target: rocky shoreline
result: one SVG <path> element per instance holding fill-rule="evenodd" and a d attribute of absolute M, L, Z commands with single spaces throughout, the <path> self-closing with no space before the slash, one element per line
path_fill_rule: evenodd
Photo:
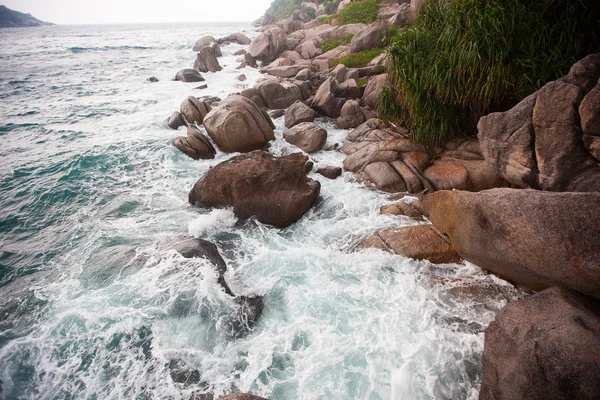
<path fill-rule="evenodd" d="M 357 248 L 376 248 L 400 255 L 439 264 L 469 261 L 533 294 L 506 306 L 486 331 L 480 399 L 600 398 L 600 353 L 600 213 L 600 54 L 591 55 L 575 64 L 568 75 L 541 88 L 508 111 L 490 114 L 479 121 L 478 136 L 450 141 L 442 147 L 425 146 L 410 139 L 410 131 L 378 118 L 378 99 L 387 81 L 385 54 L 358 68 L 348 68 L 335 60 L 357 52 L 382 47 L 388 26 L 402 27 L 416 15 L 423 1 L 387 3 L 384 13 L 389 18 L 370 24 L 330 25 L 322 22 L 324 4 L 306 3 L 291 16 L 277 22 L 269 13 L 254 23 L 262 30 L 253 41 L 239 32 L 217 39 L 209 36 L 198 39 L 193 49 L 198 54 L 192 68 L 177 72 L 176 81 L 202 82 L 202 73 L 220 71 L 221 47 L 233 43 L 249 47 L 239 52 L 240 67 L 258 68 L 266 75 L 256 85 L 224 99 L 189 96 L 167 122 L 173 130 L 185 126 L 188 135 L 177 137 L 172 144 L 192 159 L 214 158 L 216 152 L 243 153 L 213 167 L 193 186 L 188 201 L 200 207 L 232 207 L 240 220 L 252 217 L 276 228 L 285 228 L 298 220 L 315 204 L 320 192 L 320 183 L 305 176 L 314 166 L 309 153 L 321 151 L 341 151 L 346 157 L 342 166 L 370 189 L 391 193 L 399 202 L 382 208 L 381 212 L 422 221 L 417 225 L 377 232 L 363 240 Z M 273 118 L 285 119 L 284 140 L 298 147 L 298 152 L 277 158 L 268 153 L 269 143 L 275 139 Z M 334 120 L 337 128 L 350 130 L 341 149 L 324 149 L 328 133 L 313 121 L 320 116 Z M 249 311 L 248 330 L 263 310 L 260 298 L 240 299 Z M 322 47 L 325 40 L 340 40 L 352 34 L 351 43 L 323 52 Z M 333 180 L 343 172 L 335 166 L 320 166 L 317 172 Z M 191 239 L 182 247 L 192 258 L 206 254 L 185 249 L 211 246 Z M 259 399 L 249 395 L 237 394 L 220 399 Z M 233 296 L 223 278 L 220 282 L 226 292 Z M 310 18 L 305 8 L 313 9 L 317 18 Z M 342 9 L 349 1 L 339 3 Z"/>

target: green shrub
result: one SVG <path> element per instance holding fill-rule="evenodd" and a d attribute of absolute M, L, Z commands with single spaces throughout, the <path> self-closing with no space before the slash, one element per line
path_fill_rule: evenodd
<path fill-rule="evenodd" d="M 332 20 L 336 18 L 338 16 L 336 15 L 332 15 L 328 16 L 325 16 L 320 18 L 319 22 L 322 24 L 331 24 Z"/>
<path fill-rule="evenodd" d="M 349 33 L 351 34 L 347 34 L 344 38 L 340 39 L 324 39 L 321 45 L 322 52 L 326 52 L 335 48 L 341 45 L 346 45 L 350 43 L 354 35 L 355 34 Z"/>
<path fill-rule="evenodd" d="M 390 87 L 382 93 L 380 111 L 384 117 L 401 121 L 412 130 L 413 138 L 424 143 L 439 144 L 460 133 L 467 134 L 474 133 L 480 117 L 491 111 L 504 110 L 538 89 L 547 82 L 558 78 L 568 72 L 572 64 L 591 52 L 597 52 L 600 44 L 600 2 L 596 0 L 453 0 L 450 5 L 431 0 L 422 10 L 416 25 L 400 33 L 390 52 Z"/>
<path fill-rule="evenodd" d="M 338 14 L 338 20 L 340 25 L 344 25 L 354 23 L 362 23 L 369 24 L 375 22 L 378 18 L 378 6 L 379 0 L 358 0 L 346 5 Z"/>
<path fill-rule="evenodd" d="M 316 12 L 313 8 L 309 7 L 306 7 L 302 9 L 301 12 L 306 13 L 311 19 L 315 19 L 316 17 Z"/>
<path fill-rule="evenodd" d="M 337 11 L 337 9 L 342 0 L 327 0 L 323 3 L 325 10 L 326 14 L 335 14 Z"/>
<path fill-rule="evenodd" d="M 397 26 L 389 25 L 386 30 L 383 43 L 385 48 L 386 47 L 393 45 L 400 37 L 400 31 Z"/>
<path fill-rule="evenodd" d="M 301 0 L 274 0 L 271 5 L 267 12 L 273 15 L 278 20 L 280 20 L 291 16 L 294 11 L 299 8 L 301 4 Z"/>
<path fill-rule="evenodd" d="M 372 60 L 383 52 L 383 49 L 377 48 L 373 49 L 367 50 L 360 52 L 354 53 L 344 57 L 332 61 L 333 68 L 339 64 L 343 64 L 349 68 L 357 68 L 366 66 Z"/>

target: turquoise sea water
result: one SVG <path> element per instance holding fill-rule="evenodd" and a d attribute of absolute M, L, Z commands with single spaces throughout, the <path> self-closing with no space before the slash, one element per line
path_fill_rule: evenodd
<path fill-rule="evenodd" d="M 191 67 L 195 56 L 191 49 L 196 39 L 207 34 L 219 37 L 239 30 L 254 38 L 256 34 L 248 25 L 161 25 L 75 26 L 0 30 L 0 399 L 188 399 L 205 391 L 218 395 L 243 390 L 274 399 L 476 399 L 480 378 L 483 331 L 501 305 L 521 295 L 516 289 L 468 264 L 438 266 L 372 250 L 356 252 L 356 243 L 377 229 L 416 223 L 407 219 L 379 215 L 379 207 L 390 202 L 385 195 L 365 189 L 348 173 L 333 182 L 311 172 L 323 185 L 318 204 L 294 226 L 280 230 L 251 221 L 237 221 L 231 210 L 203 210 L 190 207 L 186 194 L 207 169 L 233 155 L 220 153 L 214 161 L 193 161 L 172 147 L 171 140 L 185 132 L 169 130 L 164 121 L 188 94 L 225 96 L 254 84 L 261 75 L 254 69 L 243 70 L 249 79 L 242 85 L 234 79 L 238 45 L 223 47 L 222 72 L 205 75 L 209 89 L 198 92 L 196 85 L 170 81 L 178 69 Z M 229 265 L 227 279 L 235 294 L 264 296 L 265 310 L 255 329 L 245 337 L 234 339 L 228 334 L 237 306 L 219 289 L 213 267 L 205 260 L 186 260 L 161 245 L 167 238 L 189 234 L 215 242 Z M 279 118 L 271 152 L 279 156 L 298 150 L 282 140 L 283 121 Z M 325 150 L 312 156 L 317 165 L 342 165 L 342 154 Z M 329 132 L 328 147 L 342 142 L 347 132 L 335 130 L 329 121 L 318 120 Z M 145 81 L 151 75 L 160 78 L 158 84 Z"/>

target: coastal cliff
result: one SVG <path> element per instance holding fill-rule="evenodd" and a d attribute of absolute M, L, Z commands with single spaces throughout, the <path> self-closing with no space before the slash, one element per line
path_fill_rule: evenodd
<path fill-rule="evenodd" d="M 0 28 L 8 28 L 31 27 L 51 26 L 55 25 L 55 24 L 39 20 L 30 14 L 23 13 L 16 11 L 10 9 L 3 5 L 0 5 Z"/>

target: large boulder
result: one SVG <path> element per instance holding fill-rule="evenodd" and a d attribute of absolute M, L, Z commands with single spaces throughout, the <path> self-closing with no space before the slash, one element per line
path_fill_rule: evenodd
<path fill-rule="evenodd" d="M 172 113 L 172 114 L 167 121 L 167 125 L 172 129 L 176 130 L 180 127 L 185 125 L 185 122 L 181 113 L 176 111 Z"/>
<path fill-rule="evenodd" d="M 212 110 L 211 106 L 205 102 L 201 101 L 193 96 L 188 96 L 182 103 L 180 109 L 181 114 L 188 122 L 193 123 L 202 124 L 205 116 Z"/>
<path fill-rule="evenodd" d="M 285 49 L 286 41 L 286 36 L 283 30 L 279 27 L 273 26 L 260 33 L 249 46 L 248 52 L 254 59 L 262 61 L 264 63 L 269 63 L 276 59 Z"/>
<path fill-rule="evenodd" d="M 283 132 L 283 137 L 287 142 L 296 146 L 308 153 L 316 152 L 322 149 L 327 139 L 327 132 L 326 130 L 311 122 L 304 122 L 294 126 L 294 127 L 287 129 Z"/>
<path fill-rule="evenodd" d="M 418 225 L 416 226 L 407 226 L 395 229 L 381 231 L 374 234 L 365 239 L 362 245 L 363 248 L 376 248 L 396 254 L 419 260 L 427 260 L 433 263 L 441 264 L 446 263 L 455 263 L 460 262 L 460 258 L 445 239 L 440 237 L 430 225 Z"/>
<path fill-rule="evenodd" d="M 311 59 L 316 57 L 322 54 L 321 43 L 322 45 L 322 39 L 319 37 L 314 37 L 304 41 L 293 49 L 298 53 L 305 59 Z"/>
<path fill-rule="evenodd" d="M 377 109 L 378 108 L 380 96 L 383 89 L 387 82 L 388 74 L 382 74 L 374 77 L 370 79 L 367 85 L 362 99 L 366 105 L 373 109 Z"/>
<path fill-rule="evenodd" d="M 378 21 L 363 29 L 354 36 L 353 37 L 350 44 L 350 49 L 352 53 L 358 52 L 374 48 L 382 47 L 389 23 L 388 21 Z"/>
<path fill-rule="evenodd" d="M 274 140 L 274 126 L 269 116 L 252 101 L 240 95 L 234 95 L 225 99 L 215 108 L 204 117 L 204 125 L 209 135 L 221 150 L 225 152 L 245 152 L 263 148 L 270 140 Z"/>
<path fill-rule="evenodd" d="M 484 400 L 504 399 L 508 400 L 587 399 L 600 399 L 600 303 L 570 290 L 558 288 L 552 288 L 512 303 L 503 308 L 486 330 L 484 350 L 482 359 L 483 375 L 479 399 Z"/>
<path fill-rule="evenodd" d="M 241 33 L 238 32 L 221 38 L 217 40 L 217 43 L 220 44 L 227 42 L 233 43 L 237 43 L 241 45 L 249 45 L 251 42 L 249 38 Z"/>
<path fill-rule="evenodd" d="M 303 100 L 307 98 L 306 93 L 303 93 L 303 89 L 294 83 L 286 81 L 280 82 L 276 80 L 266 80 L 258 83 L 254 88 L 258 93 L 265 105 L 270 109 L 284 109 L 290 106 L 298 100 Z"/>
<path fill-rule="evenodd" d="M 219 63 L 216 57 L 214 49 L 208 45 L 208 47 L 204 47 L 198 52 L 197 57 L 194 64 L 194 69 L 195 69 L 201 72 L 217 72 L 223 70 Z"/>
<path fill-rule="evenodd" d="M 551 82 L 507 112 L 490 114 L 480 120 L 478 126 L 481 149 L 485 158 L 498 172 L 502 177 L 517 187 L 530 188 L 552 191 L 600 191 L 600 165 L 585 147 L 583 133 L 588 127 L 587 116 L 593 109 L 600 110 L 600 103 L 583 101 L 589 95 L 594 96 L 592 89 L 597 83 L 600 76 L 600 54 L 595 54 L 587 57 L 574 65 L 568 75 L 556 81 Z"/>
<path fill-rule="evenodd" d="M 311 108 L 302 102 L 303 101 L 298 100 L 289 107 L 285 112 L 285 128 L 291 128 L 299 123 L 308 122 L 313 122 L 316 117 L 317 117 L 317 113 Z"/>
<path fill-rule="evenodd" d="M 335 118 L 339 117 L 341 109 L 346 100 L 336 97 L 335 92 L 336 94 L 337 85 L 334 77 L 330 77 L 323 82 L 317 91 L 311 105 L 313 109 L 314 109 L 321 114 L 328 117 Z"/>
<path fill-rule="evenodd" d="M 277 66 L 271 67 L 267 69 L 267 74 L 278 77 L 283 78 L 292 78 L 296 76 L 300 71 L 307 67 L 300 65 L 289 65 L 287 66 Z"/>
<path fill-rule="evenodd" d="M 203 48 L 212 45 L 213 43 L 217 43 L 217 42 L 213 36 L 205 36 L 198 40 L 197 40 L 193 47 L 193 51 L 196 52 L 200 51 Z"/>
<path fill-rule="evenodd" d="M 314 204 L 320 192 L 320 183 L 306 177 L 306 164 L 309 158 L 299 153 L 277 158 L 266 152 L 256 151 L 248 154 L 237 156 L 210 169 L 194 186 L 189 195 L 189 201 L 193 204 L 212 207 L 233 207 L 237 217 L 243 219 L 255 216 L 258 221 L 280 228 L 287 227 L 302 217 Z"/>
<path fill-rule="evenodd" d="M 258 26 L 256 27 L 262 26 L 266 26 L 274 23 L 276 19 L 275 18 L 272 14 L 267 13 L 252 23 L 253 26 Z"/>
<path fill-rule="evenodd" d="M 173 140 L 174 146 L 194 160 L 203 159 L 214 159 L 216 152 L 213 146 L 205 135 L 201 132 L 199 128 L 193 125 L 187 124 L 187 137 L 178 137 Z"/>
<path fill-rule="evenodd" d="M 361 107 L 358 101 L 354 100 L 350 100 L 345 103 L 341 110 L 339 118 L 336 120 L 335 127 L 339 129 L 343 129 L 356 128 L 368 120 L 372 116 L 370 112 L 366 111 L 363 107 Z"/>
<path fill-rule="evenodd" d="M 175 78 L 176 81 L 189 82 L 198 82 L 206 80 L 203 77 L 197 70 L 193 69 L 183 69 L 179 71 L 178 71 Z"/>
<path fill-rule="evenodd" d="M 567 287 L 596 298 L 600 298 L 600 215 L 600 193 L 560 193 L 512 189 L 493 189 L 476 193 L 461 191 L 442 191 L 425 196 L 421 201 L 421 208 L 440 232 L 448 237 L 457 253 L 463 258 L 508 280 L 534 290 L 538 290 L 553 286 Z"/>

